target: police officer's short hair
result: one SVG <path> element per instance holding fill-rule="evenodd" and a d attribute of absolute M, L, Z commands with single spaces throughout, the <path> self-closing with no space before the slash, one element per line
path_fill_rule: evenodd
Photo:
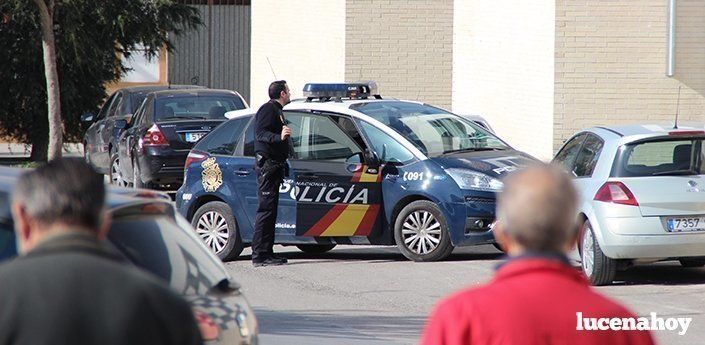
<path fill-rule="evenodd" d="M 279 80 L 271 83 L 268 91 L 270 99 L 279 99 L 280 95 L 282 91 L 286 91 L 286 81 L 284 80 Z"/>
<path fill-rule="evenodd" d="M 99 229 L 105 202 L 105 189 L 103 175 L 100 175 L 82 159 L 76 158 L 64 158 L 51 161 L 33 170 L 23 173 L 19 178 L 13 192 L 13 202 L 19 203 L 25 210 L 30 218 L 44 225 L 50 225 L 60 223 L 72 226 L 78 226 L 97 231 Z"/>

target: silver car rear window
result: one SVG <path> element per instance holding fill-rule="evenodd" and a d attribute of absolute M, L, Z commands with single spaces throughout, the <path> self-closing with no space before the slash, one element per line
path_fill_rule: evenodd
<path fill-rule="evenodd" d="M 611 176 L 616 177 L 672 176 L 687 175 L 698 175 L 703 174 L 703 138 L 699 137 L 686 138 L 682 137 L 678 138 L 669 137 L 627 144 L 622 147 L 613 167 Z"/>

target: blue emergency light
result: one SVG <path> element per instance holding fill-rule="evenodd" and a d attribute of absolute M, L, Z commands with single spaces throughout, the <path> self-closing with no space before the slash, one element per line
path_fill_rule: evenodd
<path fill-rule="evenodd" d="M 380 99 L 378 91 L 377 83 L 373 81 L 369 81 L 367 82 L 345 83 L 307 83 L 303 89 L 303 94 L 309 102 L 314 99 L 328 100 L 333 99 L 339 102 L 342 98 L 355 99 L 365 99 L 371 96 L 375 98 Z"/>

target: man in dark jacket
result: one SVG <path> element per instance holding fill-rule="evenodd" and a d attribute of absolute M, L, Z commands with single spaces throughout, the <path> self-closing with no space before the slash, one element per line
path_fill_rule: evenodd
<path fill-rule="evenodd" d="M 577 238 L 575 222 L 577 195 L 566 173 L 547 165 L 539 165 L 510 175 L 505 181 L 503 192 L 499 194 L 497 207 L 498 223 L 493 229 L 496 238 L 511 258 L 499 267 L 493 280 L 486 285 L 459 292 L 440 302 L 430 316 L 422 338 L 422 344 L 464 345 L 481 344 L 519 344 L 523 345 L 588 344 L 653 345 L 649 331 L 629 330 L 587 330 L 580 324 L 580 318 L 637 319 L 627 309 L 592 290 L 584 276 L 570 265 L 565 253 L 570 250 Z"/>
<path fill-rule="evenodd" d="M 23 255 L 0 266 L 0 344 L 201 344 L 200 334 L 190 306 L 178 295 L 159 281 L 125 262 L 119 254 L 105 246 L 102 241 L 107 232 L 109 220 L 104 210 L 105 189 L 102 176 L 95 173 L 86 163 L 79 159 L 59 159 L 26 173 L 20 177 L 13 193 L 12 209 L 18 248 Z"/>
<path fill-rule="evenodd" d="M 273 252 L 274 237 L 279 197 L 279 188 L 286 173 L 286 160 L 291 152 L 290 139 L 291 130 L 286 124 L 282 113 L 283 106 L 290 102 L 290 92 L 285 80 L 272 82 L 269 87 L 269 93 L 270 101 L 261 106 L 255 116 L 255 141 L 256 167 L 258 187 L 258 206 L 252 243 L 252 261 L 254 266 L 281 265 L 288 261 L 284 258 L 275 256 Z"/>

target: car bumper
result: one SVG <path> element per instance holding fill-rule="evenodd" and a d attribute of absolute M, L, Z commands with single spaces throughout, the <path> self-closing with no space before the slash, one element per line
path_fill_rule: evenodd
<path fill-rule="evenodd" d="M 705 256 L 705 232 L 679 233 L 671 233 L 667 231 L 662 217 L 617 217 L 613 218 L 605 218 L 598 221 L 601 229 L 602 239 L 601 248 L 606 256 L 616 259 L 657 259 L 698 256 Z"/>
<path fill-rule="evenodd" d="M 168 184 L 182 185 L 184 176 L 184 165 L 188 154 L 188 150 L 154 149 L 149 149 L 143 157 L 143 163 L 140 167 L 143 181 L 161 185 Z"/>
<path fill-rule="evenodd" d="M 464 203 L 451 203 L 454 210 L 449 217 L 448 222 L 450 229 L 452 243 L 456 246 L 466 246 L 495 243 L 495 239 L 490 226 L 495 219 L 495 197 L 494 193 L 484 193 L 478 194 L 466 195 Z"/>

